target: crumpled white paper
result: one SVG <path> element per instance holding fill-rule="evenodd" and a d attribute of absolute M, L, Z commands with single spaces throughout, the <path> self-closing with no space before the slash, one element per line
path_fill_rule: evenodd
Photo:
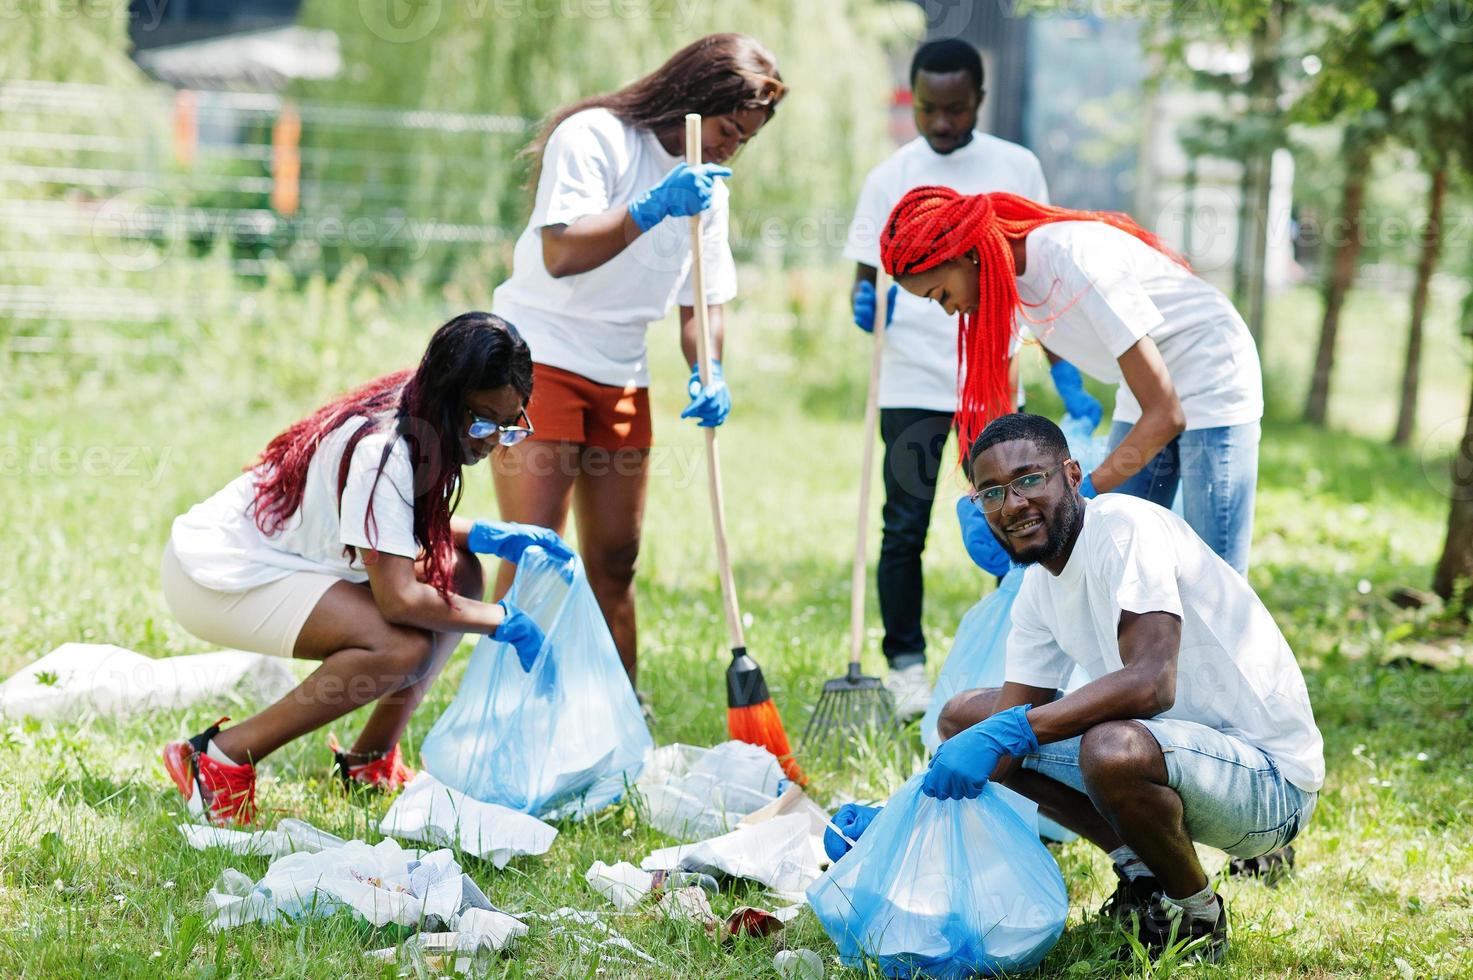
<path fill-rule="evenodd" d="M 299 683 L 287 660 L 249 652 L 231 651 L 154 659 L 111 644 L 65 643 L 16 673 L 0 685 L 0 716 L 11 718 L 31 717 L 41 720 L 78 721 L 94 717 L 122 719 L 163 711 L 184 709 L 204 701 L 223 701 L 233 696 L 259 702 L 276 701 Z"/>
<path fill-rule="evenodd" d="M 330 914 L 345 906 L 373 926 L 418 926 L 423 920 L 454 929 L 468 910 L 495 911 L 475 883 L 463 872 L 448 848 L 426 854 L 402 848 L 397 841 L 388 838 L 372 846 L 358 839 L 315 851 L 302 851 L 275 858 L 257 883 L 236 869 L 226 869 L 206 896 L 205 905 L 212 930 L 225 929 L 251 922 L 273 922 L 279 919 Z M 471 927 L 490 934 L 508 931 L 506 922 L 472 915 Z"/>
<path fill-rule="evenodd" d="M 300 820 L 289 818 L 281 821 L 276 829 L 248 832 L 203 824 L 185 823 L 177 826 L 193 849 L 221 848 L 235 854 L 278 857 L 297 852 L 315 852 L 331 847 L 342 847 L 347 841 Z"/>
<path fill-rule="evenodd" d="M 786 782 L 777 759 L 764 748 L 739 741 L 729 741 L 708 749 L 674 742 L 647 752 L 635 787 L 643 799 L 652 826 L 681 841 L 696 841 L 731 831 L 741 818 L 775 801 Z"/>
<path fill-rule="evenodd" d="M 513 857 L 524 855 L 541 855 L 549 850 L 558 833 L 556 829 L 531 815 L 497 804 L 478 801 L 446 785 L 427 772 L 421 771 L 395 800 L 379 825 L 380 832 L 390 836 L 426 842 L 438 846 L 450 846 L 477 857 L 490 860 L 497 869 L 504 868 Z"/>
<path fill-rule="evenodd" d="M 653 889 L 653 876 L 649 873 L 623 861 L 611 866 L 597 859 L 585 874 L 585 879 L 593 890 L 607 899 L 621 912 L 626 911 L 639 903 Z"/>
<path fill-rule="evenodd" d="M 785 814 L 702 842 L 659 849 L 646 856 L 639 866 L 646 871 L 675 869 L 716 873 L 758 881 L 785 897 L 800 898 L 806 888 L 820 877 L 822 868 L 811 842 L 811 822 L 808 814 L 800 812 Z"/>

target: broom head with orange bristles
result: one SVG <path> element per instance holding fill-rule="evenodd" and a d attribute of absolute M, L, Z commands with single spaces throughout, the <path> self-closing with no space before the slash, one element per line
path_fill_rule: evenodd
<path fill-rule="evenodd" d="M 731 738 L 764 747 L 779 760 L 787 777 L 799 785 L 806 785 L 808 780 L 794 758 L 788 737 L 777 708 L 770 695 L 760 667 L 747 653 L 744 646 L 732 649 L 732 661 L 727 670 L 728 706 L 728 727 Z"/>

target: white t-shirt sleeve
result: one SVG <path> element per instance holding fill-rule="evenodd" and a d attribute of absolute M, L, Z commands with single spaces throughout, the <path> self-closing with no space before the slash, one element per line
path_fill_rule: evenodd
<path fill-rule="evenodd" d="M 718 181 L 711 206 L 702 216 L 701 230 L 702 256 L 707 306 L 728 303 L 737 296 L 737 271 L 729 239 L 730 195 L 724 182 Z M 679 287 L 677 301 L 680 306 L 694 306 L 694 262 Z"/>
<path fill-rule="evenodd" d="M 1086 253 L 1059 248 L 1049 250 L 1055 276 L 1061 285 L 1060 302 L 1066 307 L 1072 300 L 1078 314 L 1082 314 L 1112 358 L 1117 359 L 1163 322 L 1164 318 L 1140 282 L 1131 272 L 1120 255 L 1096 249 Z"/>
<path fill-rule="evenodd" d="M 624 136 L 613 117 L 604 118 L 601 113 L 578 113 L 559 124 L 551 134 L 544 151 L 535 202 L 530 224 L 533 228 L 572 223 L 582 217 L 598 214 L 609 210 L 615 178 L 619 171 L 618 159 Z"/>
<path fill-rule="evenodd" d="M 1005 681 L 1039 688 L 1058 689 L 1063 688 L 1076 664 L 1062 648 L 1042 617 L 1038 615 L 1034 593 L 1026 579 L 1014 602 L 1011 615 L 1012 624 L 1007 643 Z M 1026 574 L 1020 570 L 1016 570 L 1011 574 Z"/>
<path fill-rule="evenodd" d="M 339 518 L 342 544 L 413 559 L 417 558 L 421 550 L 414 536 L 413 473 L 405 444 L 393 433 L 374 433 L 367 436 L 356 446 L 340 501 Z M 384 449 L 390 438 L 396 440 L 380 476 L 379 469 Z M 372 503 L 371 518 L 369 512 L 370 499 Z"/>
<path fill-rule="evenodd" d="M 844 258 L 876 268 L 880 266 L 879 237 L 892 207 L 880 168 L 876 168 L 869 173 L 862 186 L 854 216 L 849 227 L 844 254 Z"/>
<path fill-rule="evenodd" d="M 1092 564 L 1090 574 L 1096 576 L 1103 593 L 1113 595 L 1117 623 L 1120 612 L 1144 613 L 1166 612 L 1182 618 L 1183 607 L 1177 575 L 1178 546 L 1159 515 L 1147 515 L 1131 521 L 1112 522 L 1109 534 L 1097 537 L 1103 551 Z"/>

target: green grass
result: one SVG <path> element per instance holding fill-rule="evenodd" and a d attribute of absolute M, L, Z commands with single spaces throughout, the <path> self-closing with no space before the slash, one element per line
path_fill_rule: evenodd
<path fill-rule="evenodd" d="M 1473 704 L 1472 638 L 1433 614 L 1398 611 L 1385 597 L 1396 584 L 1425 586 L 1445 533 L 1445 443 L 1432 440 L 1427 458 L 1369 441 L 1387 428 L 1388 363 L 1354 354 L 1384 341 L 1385 308 L 1358 298 L 1347 324 L 1337 420 L 1367 424 L 1354 436 L 1271 419 L 1265 431 L 1253 578 L 1300 656 L 1326 743 L 1329 781 L 1314 820 L 1297 843 L 1300 870 L 1278 889 L 1234 881 L 1223 885 L 1237 928 L 1231 957 L 1212 976 L 1473 976 L 1473 850 L 1465 802 L 1473 796 L 1468 720 Z M 0 570 L 0 672 L 6 674 L 66 640 L 113 642 L 157 657 L 206 649 L 170 619 L 157 588 L 156 563 L 172 517 L 228 480 L 278 430 L 331 391 L 414 358 L 432 326 L 464 301 L 409 293 L 387 297 L 347 284 L 295 296 L 273 290 L 176 330 L 177 355 L 166 360 L 10 364 L 0 447 L 0 535 L 11 557 Z M 202 927 L 201 897 L 224 866 L 260 876 L 267 861 L 191 851 L 174 828 L 182 808 L 157 759 L 159 745 L 214 720 L 216 705 L 119 724 L 9 724 L 0 741 L 0 974 L 7 976 L 397 976 L 401 967 L 370 963 L 362 953 L 393 942 L 342 917 L 211 934 Z M 747 274 L 748 296 L 784 296 L 783 304 L 754 302 L 737 312 L 728 349 L 737 412 L 722 433 L 733 549 L 751 645 L 796 736 L 823 680 L 842 669 L 866 347 L 837 309 L 838 281 L 811 273 L 785 280 Z M 654 698 L 656 740 L 708 744 L 724 738 L 724 631 L 712 555 L 699 433 L 677 420 L 681 373 L 671 324 L 653 330 L 657 451 L 640 580 L 642 685 Z M 467 858 L 468 869 L 497 904 L 516 911 L 607 907 L 580 880 L 593 859 L 635 861 L 666 841 L 622 805 L 587 823 L 568 823 L 548 856 L 514 861 L 504 872 Z M 262 766 L 266 824 L 290 814 L 345 836 L 368 836 L 388 801 L 347 802 L 334 788 L 322 739 L 292 744 Z M 644 976 L 772 977 L 771 941 L 716 947 L 699 928 L 631 915 L 617 926 L 662 966 L 635 971 Z M 1111 884 L 1106 861 L 1079 841 L 1057 851 L 1070 889 L 1071 921 L 1043 974 L 1082 977 L 1127 974 L 1107 962 L 1115 941 L 1089 922 Z M 963 555 L 948 510 L 939 506 L 927 562 L 927 631 L 937 666 L 961 615 L 987 587 Z M 814 771 L 816 797 L 886 795 L 923 756 L 912 731 L 900 743 L 858 751 L 843 770 Z M 537 929 L 491 972 L 513 976 L 629 975 Z M 1299 292 L 1277 302 L 1264 363 L 1287 391 L 1314 337 L 1314 302 Z M 1429 392 L 1466 393 L 1466 364 L 1450 356 L 1455 337 L 1445 314 L 1429 333 Z M 410 727 L 410 753 L 454 692 L 465 658 L 458 658 Z M 787 930 L 786 943 L 818 950 L 842 976 L 817 922 L 806 913 Z M 463 514 L 495 514 L 488 473 L 471 470 Z M 880 671 L 878 620 L 872 601 L 865 667 Z M 741 885 L 717 901 L 718 912 L 764 897 Z M 1033 404 L 1052 408 L 1045 384 Z M 220 706 L 239 717 L 252 706 Z"/>

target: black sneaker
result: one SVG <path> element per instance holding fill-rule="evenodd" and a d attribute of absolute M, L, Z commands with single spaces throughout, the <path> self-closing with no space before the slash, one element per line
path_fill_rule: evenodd
<path fill-rule="evenodd" d="M 1228 917 L 1224 901 L 1217 895 L 1218 915 L 1212 922 L 1192 918 L 1184 927 L 1181 909 L 1166 901 L 1164 894 L 1158 893 L 1142 916 L 1136 920 L 1135 935 L 1154 963 L 1169 951 L 1177 952 L 1183 961 L 1197 961 L 1215 963 L 1221 960 L 1228 947 Z"/>
<path fill-rule="evenodd" d="M 1125 875 L 1119 865 L 1112 864 L 1112 869 L 1119 880 L 1115 891 L 1100 908 L 1099 915 L 1128 926 L 1133 913 L 1143 918 L 1153 899 L 1154 895 L 1162 890 L 1158 879 L 1153 875 L 1140 876 L 1132 880 Z"/>
<path fill-rule="evenodd" d="M 1293 870 L 1295 862 L 1295 853 L 1292 845 L 1288 845 L 1257 857 L 1247 859 L 1233 858 L 1227 866 L 1226 875 L 1258 879 L 1270 887 L 1274 887 Z"/>

